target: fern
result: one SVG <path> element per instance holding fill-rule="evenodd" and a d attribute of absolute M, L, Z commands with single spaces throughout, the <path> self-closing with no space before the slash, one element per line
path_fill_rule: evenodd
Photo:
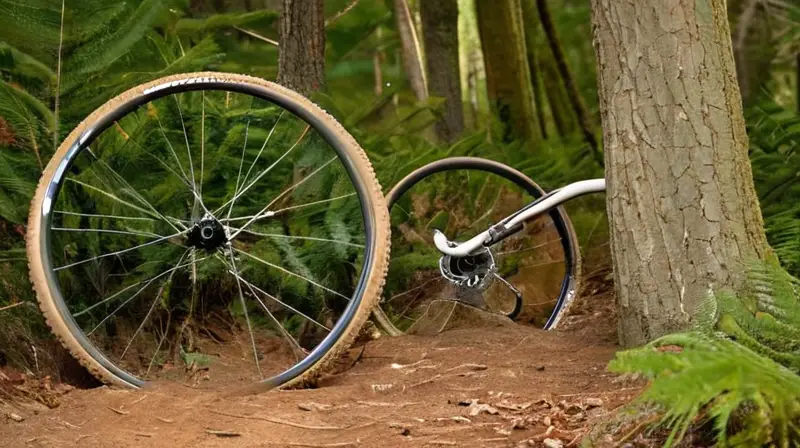
<path fill-rule="evenodd" d="M 752 265 L 746 289 L 737 296 L 725 294 L 707 300 L 716 305 L 707 307 L 716 318 L 716 329 L 666 336 L 644 347 L 619 353 L 609 366 L 611 371 L 623 373 L 640 373 L 653 381 L 640 398 L 642 402 L 655 404 L 665 410 L 660 424 L 670 430 L 665 446 L 673 446 L 682 440 L 690 428 L 702 422 L 712 422 L 716 440 L 720 446 L 766 446 L 789 447 L 800 438 L 800 353 L 800 282 L 780 268 L 770 264 Z"/>

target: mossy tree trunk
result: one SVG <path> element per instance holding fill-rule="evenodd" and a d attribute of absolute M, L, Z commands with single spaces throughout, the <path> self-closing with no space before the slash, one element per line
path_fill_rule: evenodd
<path fill-rule="evenodd" d="M 724 0 L 638 0 L 634 2 L 592 0 L 594 36 L 598 65 L 599 97 L 604 129 L 607 206 L 611 230 L 611 246 L 617 296 L 620 341 L 624 346 L 638 345 L 665 334 L 688 329 L 697 318 L 696 314 L 711 293 L 738 289 L 743 283 L 742 261 L 764 259 L 768 250 L 748 156 L 748 144 Z"/>
<path fill-rule="evenodd" d="M 283 6 L 280 21 L 280 40 L 278 74 L 278 83 L 304 94 L 323 89 L 325 81 L 325 40 L 323 0 L 283 0 Z"/>
<path fill-rule="evenodd" d="M 460 77 L 458 30 L 458 4 L 456 0 L 421 1 L 420 10 L 423 28 L 429 93 L 433 96 L 444 98 L 445 102 L 441 118 L 437 122 L 435 127 L 438 138 L 446 142 L 452 142 L 460 136 L 464 129 L 464 123 Z"/>
<path fill-rule="evenodd" d="M 519 138 L 537 142 L 541 138 L 536 121 L 532 86 L 527 61 L 520 0 L 476 0 L 476 7 L 484 59 L 489 100 L 493 111 L 502 124 L 502 141 L 508 141 Z"/>

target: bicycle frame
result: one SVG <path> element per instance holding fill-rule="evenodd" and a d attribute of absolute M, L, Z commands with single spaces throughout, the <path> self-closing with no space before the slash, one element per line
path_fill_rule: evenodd
<path fill-rule="evenodd" d="M 463 257 L 469 255 L 482 248 L 490 247 L 517 232 L 523 228 L 523 223 L 562 204 L 567 201 L 583 195 L 606 191 L 605 179 L 592 179 L 573 183 L 544 195 L 472 238 L 462 243 L 451 242 L 439 229 L 434 231 L 434 242 L 438 250 L 444 254 L 456 257 Z"/>

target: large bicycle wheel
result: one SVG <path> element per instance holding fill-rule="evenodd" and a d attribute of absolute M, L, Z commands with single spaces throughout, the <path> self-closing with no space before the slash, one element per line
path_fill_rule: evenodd
<path fill-rule="evenodd" d="M 474 325 L 475 321 L 452 322 L 468 313 L 459 313 L 460 306 L 470 307 L 547 329 L 554 328 L 576 291 L 580 265 L 576 236 L 565 211 L 559 207 L 526 223 L 521 231 L 483 251 L 461 258 L 444 256 L 436 250 L 432 240 L 433 229 L 441 230 L 453 241 L 462 241 L 470 238 L 544 194 L 543 190 L 525 175 L 503 164 L 481 158 L 457 157 L 433 162 L 413 172 L 399 182 L 387 195 L 391 218 L 393 251 L 383 297 L 374 315 L 379 325 L 390 336 L 408 333 L 429 334 L 457 326 Z"/>
<path fill-rule="evenodd" d="M 32 204 L 28 230 L 28 252 L 32 281 L 48 324 L 67 349 L 98 378 L 114 385 L 137 387 L 150 380 L 171 379 L 197 386 L 257 385 L 258 389 L 313 381 L 330 361 L 351 344 L 380 294 L 389 250 L 389 227 L 384 199 L 367 157 L 351 136 L 331 117 L 300 95 L 274 84 L 249 76 L 215 73 L 196 73 L 167 77 L 131 89 L 98 108 L 66 138 L 46 168 Z"/>

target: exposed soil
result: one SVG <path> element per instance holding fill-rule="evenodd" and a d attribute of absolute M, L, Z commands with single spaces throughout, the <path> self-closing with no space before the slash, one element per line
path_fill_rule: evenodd
<path fill-rule="evenodd" d="M 325 379 L 317 389 L 270 392 L 252 396 L 231 396 L 227 390 L 197 389 L 174 383 L 157 383 L 137 392 L 103 387 L 81 390 L 5 373 L 0 382 L 0 447 L 90 446 L 95 447 L 232 447 L 305 446 L 309 447 L 538 446 L 576 446 L 596 421 L 604 420 L 638 393 L 640 385 L 622 382 L 604 369 L 616 350 L 616 330 L 612 298 L 608 290 L 608 269 L 587 266 L 583 298 L 573 306 L 562 331 L 546 332 L 520 325 L 490 322 L 480 328 L 456 328 L 435 336 L 383 337 L 352 350 L 350 358 L 342 361 L 342 372 Z"/>

